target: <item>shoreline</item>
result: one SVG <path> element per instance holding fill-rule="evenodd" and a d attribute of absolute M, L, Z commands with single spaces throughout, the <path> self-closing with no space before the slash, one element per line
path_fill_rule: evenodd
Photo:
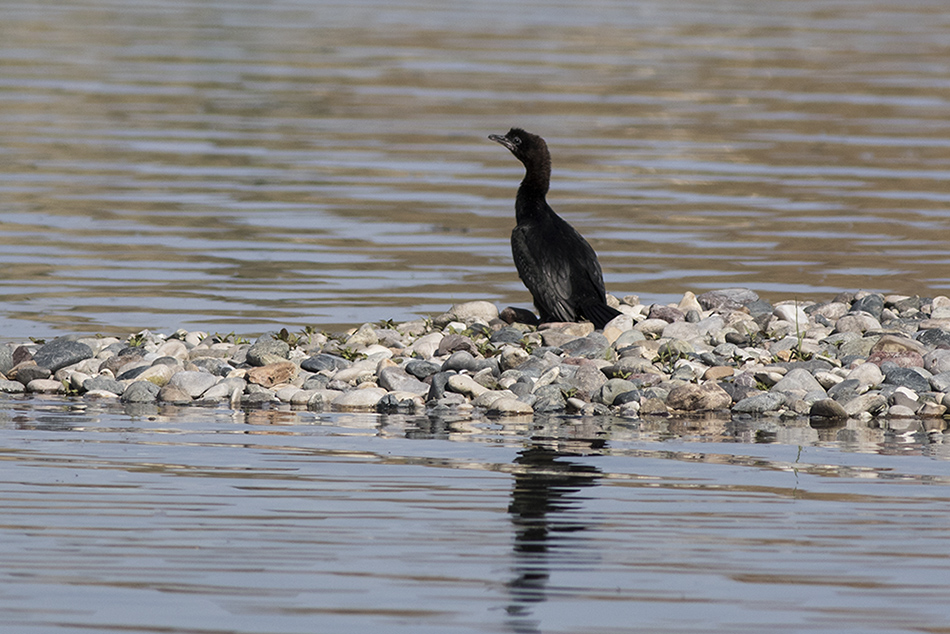
<path fill-rule="evenodd" d="M 0 344 L 0 396 L 56 394 L 83 399 L 113 399 L 120 402 L 183 405 L 229 405 L 234 408 L 289 406 L 317 411 L 357 411 L 443 415 L 477 411 L 500 417 L 564 414 L 628 418 L 713 416 L 795 418 L 922 421 L 927 432 L 945 430 L 950 398 L 950 297 L 923 298 L 859 292 L 820 302 L 793 300 L 769 303 L 747 289 L 727 289 L 700 294 L 686 293 L 678 303 L 644 305 L 634 296 L 607 299 L 623 313 L 597 332 L 588 322 L 530 326 L 510 321 L 517 312 L 481 300 L 458 304 L 432 319 L 362 324 L 338 335 L 313 331 L 265 333 L 252 342 L 239 336 L 179 331 L 166 335 L 144 331 L 125 338 L 65 336 L 44 343 Z"/>

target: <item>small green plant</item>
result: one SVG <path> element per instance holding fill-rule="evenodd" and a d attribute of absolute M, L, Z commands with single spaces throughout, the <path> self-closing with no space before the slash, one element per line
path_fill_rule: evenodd
<path fill-rule="evenodd" d="M 127 340 L 127 345 L 130 347 L 142 347 L 147 341 L 147 337 L 144 331 L 129 336 Z"/>
<path fill-rule="evenodd" d="M 286 328 L 282 328 L 275 337 L 275 339 L 282 341 L 286 343 L 292 347 L 296 346 L 300 340 L 300 336 L 294 335 L 287 330 Z"/>
<path fill-rule="evenodd" d="M 238 345 L 250 343 L 248 342 L 250 341 L 243 337 L 236 335 L 234 331 L 223 335 L 219 333 L 215 333 L 212 337 L 212 343 L 232 343 Z"/>
<path fill-rule="evenodd" d="M 391 318 L 389 319 L 379 320 L 381 321 L 377 322 L 377 326 L 382 329 L 396 329 L 397 323 Z"/>
<path fill-rule="evenodd" d="M 343 358 L 350 361 L 354 361 L 366 358 L 366 355 L 355 350 L 349 347 L 344 347 L 339 350 L 339 355 Z"/>
<path fill-rule="evenodd" d="M 46 340 L 42 338 L 35 338 L 31 336 L 29 338 L 32 343 L 40 345 L 44 345 L 46 342 Z"/>
<path fill-rule="evenodd" d="M 82 394 L 81 390 L 73 385 L 69 380 L 61 380 L 64 390 L 64 394 L 67 396 L 78 396 Z"/>

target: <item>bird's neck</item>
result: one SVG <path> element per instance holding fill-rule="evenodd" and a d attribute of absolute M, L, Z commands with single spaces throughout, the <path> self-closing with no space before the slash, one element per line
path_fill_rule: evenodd
<path fill-rule="evenodd" d="M 550 167 L 546 169 L 527 169 L 526 174 L 519 188 L 516 198 L 516 220 L 519 224 L 540 218 L 549 213 L 550 209 L 546 201 L 546 195 L 548 191 L 550 179 Z"/>

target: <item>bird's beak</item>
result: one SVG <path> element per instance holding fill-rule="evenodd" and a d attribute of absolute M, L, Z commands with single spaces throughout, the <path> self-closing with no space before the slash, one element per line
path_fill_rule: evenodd
<path fill-rule="evenodd" d="M 499 143 L 511 151 L 514 151 L 514 146 L 511 142 L 506 136 L 502 135 L 493 134 L 488 137 L 491 140 Z"/>

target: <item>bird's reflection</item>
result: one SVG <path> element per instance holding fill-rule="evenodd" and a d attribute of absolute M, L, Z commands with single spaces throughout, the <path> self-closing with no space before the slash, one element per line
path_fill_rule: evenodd
<path fill-rule="evenodd" d="M 574 512 L 580 507 L 580 500 L 574 495 L 583 488 L 595 485 L 602 474 L 596 467 L 563 458 L 572 455 L 543 446 L 533 446 L 519 453 L 516 463 L 515 476 L 510 505 L 508 509 L 514 529 L 514 576 L 508 584 L 510 599 L 508 607 L 509 626 L 513 632 L 526 633 L 539 631 L 537 622 L 531 619 L 531 605 L 545 600 L 552 566 L 559 560 L 564 559 L 577 547 L 575 533 L 589 528 L 590 524 L 583 516 Z"/>

